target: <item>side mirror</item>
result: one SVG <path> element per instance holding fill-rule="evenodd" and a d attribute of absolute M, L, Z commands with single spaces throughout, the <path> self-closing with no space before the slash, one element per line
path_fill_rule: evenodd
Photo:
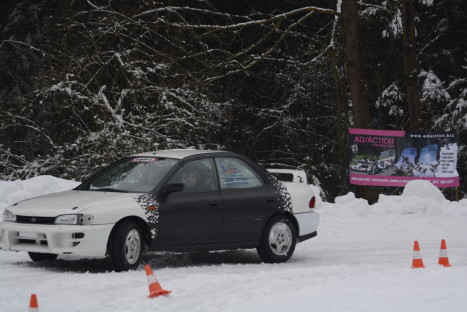
<path fill-rule="evenodd" d="M 167 195 L 171 193 L 180 192 L 184 190 L 184 186 L 183 183 L 175 182 L 167 184 L 162 193 L 163 195 Z"/>

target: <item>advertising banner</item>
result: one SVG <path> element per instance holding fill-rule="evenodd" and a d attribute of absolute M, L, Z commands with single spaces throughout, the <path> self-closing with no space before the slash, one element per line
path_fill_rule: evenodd
<path fill-rule="evenodd" d="M 412 180 L 427 180 L 439 188 L 459 186 L 459 176 L 457 170 L 457 159 L 458 147 L 456 133 L 414 133 L 402 131 L 358 129 L 350 128 L 349 133 L 350 161 L 349 165 L 350 183 L 357 185 L 388 186 L 400 187 Z"/>

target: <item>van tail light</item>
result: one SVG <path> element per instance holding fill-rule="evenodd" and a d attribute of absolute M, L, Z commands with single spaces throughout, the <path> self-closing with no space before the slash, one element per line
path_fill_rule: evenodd
<path fill-rule="evenodd" d="M 310 200 L 309 204 L 309 208 L 315 208 L 316 199 L 314 195 Z"/>

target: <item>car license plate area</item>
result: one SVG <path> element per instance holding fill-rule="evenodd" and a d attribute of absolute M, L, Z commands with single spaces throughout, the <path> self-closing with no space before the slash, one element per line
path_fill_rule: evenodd
<path fill-rule="evenodd" d="M 24 232 L 20 231 L 17 237 L 19 245 L 20 244 L 28 244 L 43 245 L 47 245 L 47 239 L 45 233 L 29 232 Z"/>

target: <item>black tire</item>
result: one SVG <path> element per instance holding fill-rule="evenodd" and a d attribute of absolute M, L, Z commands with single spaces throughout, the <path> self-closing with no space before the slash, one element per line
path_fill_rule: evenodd
<path fill-rule="evenodd" d="M 137 269 L 141 262 L 144 247 L 142 231 L 137 223 L 133 221 L 124 221 L 115 228 L 109 240 L 109 258 L 112 269 L 117 272 Z"/>
<path fill-rule="evenodd" d="M 276 216 L 269 221 L 266 226 L 261 237 L 259 246 L 257 248 L 257 252 L 264 262 L 269 263 L 279 263 L 286 262 L 292 256 L 296 246 L 297 236 L 295 226 L 289 218 L 282 216 Z"/>
<path fill-rule="evenodd" d="M 58 256 L 57 254 L 43 253 L 28 252 L 30 258 L 35 262 L 44 261 L 55 260 Z"/>

